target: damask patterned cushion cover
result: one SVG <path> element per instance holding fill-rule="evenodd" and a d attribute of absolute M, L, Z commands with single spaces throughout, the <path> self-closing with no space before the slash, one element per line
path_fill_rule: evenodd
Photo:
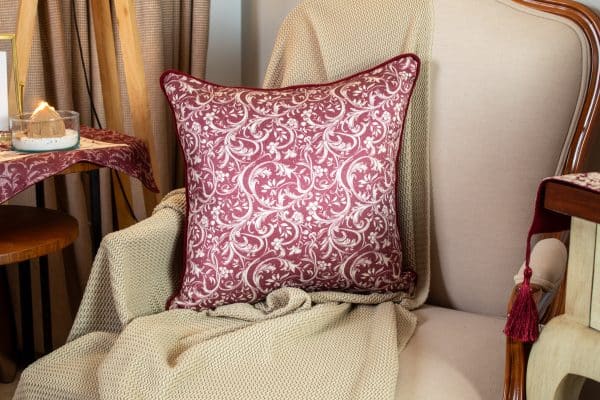
<path fill-rule="evenodd" d="M 405 115 L 421 63 L 416 55 L 401 55 L 374 68 L 333 83 L 273 89 L 234 88 L 215 85 L 176 71 L 166 71 L 161 78 L 161 84 L 173 111 L 186 166 L 187 213 L 184 269 L 180 287 L 167 303 L 168 308 L 206 309 L 229 303 L 261 301 L 270 292 L 281 287 L 299 287 L 308 291 L 333 290 L 361 293 L 411 291 L 416 281 L 415 271 L 401 266 L 401 249 L 396 213 L 396 167 Z"/>

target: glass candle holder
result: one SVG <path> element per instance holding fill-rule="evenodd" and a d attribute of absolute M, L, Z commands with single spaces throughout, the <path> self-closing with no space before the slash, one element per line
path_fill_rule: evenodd
<path fill-rule="evenodd" d="M 17 151 L 28 152 L 39 152 L 59 150 L 69 150 L 79 147 L 79 113 L 74 111 L 56 110 L 60 118 L 54 118 L 40 121 L 32 120 L 33 113 L 26 113 L 16 116 L 10 117 L 10 125 L 12 148 Z"/>
<path fill-rule="evenodd" d="M 11 146 L 11 132 L 9 131 L 0 131 L 0 149 L 6 148 L 10 148 Z"/>

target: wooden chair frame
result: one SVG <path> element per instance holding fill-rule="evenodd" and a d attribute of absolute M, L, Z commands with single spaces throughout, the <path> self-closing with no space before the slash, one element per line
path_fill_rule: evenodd
<path fill-rule="evenodd" d="M 164 189 L 160 179 L 155 143 L 152 131 L 150 109 L 141 46 L 137 24 L 134 0 L 112 0 L 114 5 L 124 66 L 125 79 L 126 83 L 134 133 L 146 143 L 150 154 L 151 165 L 157 179 L 158 188 Z M 91 0 L 91 6 L 95 37 L 102 39 L 96 42 L 107 127 L 119 131 L 124 132 L 124 122 L 120 95 L 119 78 L 117 66 L 115 41 L 113 31 L 113 18 L 111 14 L 111 0 Z M 144 188 L 144 200 L 147 215 L 151 215 L 152 211 L 160 199 L 160 195 L 156 195 Z M 127 226 L 133 223 L 125 213 L 126 208 L 122 207 L 124 199 L 119 197 L 118 193 L 115 189 L 115 197 L 119 214 L 119 220 L 127 220 Z M 120 175 L 126 189 L 130 194 L 130 185 L 129 180 L 126 176 Z"/>
<path fill-rule="evenodd" d="M 562 167 L 562 173 L 566 174 L 584 171 L 586 159 L 591 155 L 591 148 L 600 125 L 600 69 L 600 17 L 587 7 L 571 0 L 512 0 L 515 2 L 542 11 L 564 17 L 572 21 L 582 29 L 586 36 L 590 46 L 591 67 L 583 105 L 577 124 L 576 130 L 569 146 L 567 157 L 565 163 Z M 523 344 L 507 338 L 506 349 L 506 361 L 503 400 L 526 400 L 526 377 L 528 356 L 531 348 L 531 344 Z M 542 319 L 542 323 L 548 322 L 551 318 L 564 313 L 565 293 L 564 281 L 560 290 L 549 310 Z M 518 292 L 518 287 L 513 290 L 508 306 L 509 310 Z"/>

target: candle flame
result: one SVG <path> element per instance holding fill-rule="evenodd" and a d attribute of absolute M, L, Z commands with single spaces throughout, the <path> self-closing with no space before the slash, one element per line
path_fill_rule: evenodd
<path fill-rule="evenodd" d="M 37 114 L 45 109 L 50 109 L 54 111 L 56 110 L 45 101 L 41 101 L 34 111 L 33 111 L 32 115 L 36 115 Z"/>

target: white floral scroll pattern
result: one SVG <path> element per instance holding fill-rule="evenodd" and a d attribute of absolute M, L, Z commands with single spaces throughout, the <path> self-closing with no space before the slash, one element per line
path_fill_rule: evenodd
<path fill-rule="evenodd" d="M 150 190 L 158 192 L 151 168 L 149 153 L 144 143 L 140 139 L 109 130 L 104 130 L 81 126 L 80 135 L 89 139 L 112 143 L 126 144 L 126 146 L 96 149 L 78 149 L 66 151 L 56 151 L 30 154 L 22 158 L 0 162 L 0 204 L 32 185 L 54 175 L 79 162 L 88 162 L 117 170 L 138 179 Z M 0 147 L 0 151 L 6 150 Z"/>
<path fill-rule="evenodd" d="M 584 173 L 576 173 L 572 174 L 553 177 L 547 179 L 552 180 L 557 180 L 561 181 L 566 182 L 575 186 L 583 188 L 590 191 L 596 192 L 600 192 L 600 172 L 586 172 Z"/>
<path fill-rule="evenodd" d="M 220 87 L 174 71 L 167 71 L 160 80 L 174 113 L 186 163 L 188 207 L 184 272 L 180 290 L 170 301 L 169 308 L 205 309 L 228 303 L 261 301 L 269 292 L 281 287 L 298 287 L 308 290 L 340 290 L 361 293 L 369 292 L 412 291 L 416 280 L 415 271 L 401 268 L 401 252 L 395 206 L 396 164 L 404 118 L 420 64 L 415 55 L 399 56 L 373 69 L 335 83 L 268 90 Z"/>

